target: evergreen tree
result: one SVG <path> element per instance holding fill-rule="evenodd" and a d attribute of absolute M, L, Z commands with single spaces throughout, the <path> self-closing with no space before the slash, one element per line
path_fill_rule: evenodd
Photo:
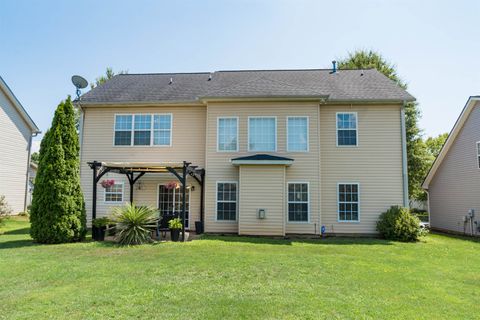
<path fill-rule="evenodd" d="M 405 117 L 408 171 L 409 193 L 410 199 L 415 199 L 422 200 L 426 198 L 426 194 L 421 186 L 422 182 L 428 171 L 429 165 L 429 154 L 422 136 L 423 134 L 418 125 L 418 121 L 421 115 L 417 102 L 408 102 L 405 106 Z M 407 85 L 397 74 L 395 66 L 382 57 L 378 52 L 360 50 L 349 54 L 347 58 L 339 60 L 339 68 L 352 69 L 363 69 L 374 68 L 398 84 L 402 88 L 407 89 Z"/>
<path fill-rule="evenodd" d="M 74 113 L 70 98 L 65 102 L 60 103 L 55 113 L 51 128 L 47 132 L 42 140 L 39 156 L 39 166 L 35 182 L 30 219 L 31 223 L 31 235 L 34 240 L 40 243 L 57 243 L 77 241 L 84 239 L 86 231 L 86 224 L 84 203 L 80 188 L 78 151 L 79 147 L 78 138 L 75 132 Z"/>

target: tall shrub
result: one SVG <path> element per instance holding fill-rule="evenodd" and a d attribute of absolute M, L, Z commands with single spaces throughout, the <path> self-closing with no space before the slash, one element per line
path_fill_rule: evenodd
<path fill-rule="evenodd" d="M 381 214 L 377 223 L 377 231 L 386 239 L 406 242 L 417 241 L 421 236 L 425 235 L 427 231 L 420 226 L 420 220 L 415 216 L 406 208 L 396 206 L 392 206 L 385 212 Z"/>
<path fill-rule="evenodd" d="M 31 210 L 31 235 L 34 240 L 41 243 L 57 243 L 77 241 L 82 240 L 86 233 L 86 227 L 84 203 L 80 188 L 78 150 L 78 138 L 76 134 L 72 136 L 70 128 L 75 126 L 71 116 L 72 108 L 71 102 L 68 98 L 65 103 L 61 103 L 57 108 L 51 127 L 45 135 L 42 141 L 40 150 L 38 171 L 36 177 Z"/>

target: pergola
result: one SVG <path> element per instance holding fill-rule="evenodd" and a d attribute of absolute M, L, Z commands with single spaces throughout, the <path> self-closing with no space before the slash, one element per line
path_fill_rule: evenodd
<path fill-rule="evenodd" d="M 134 197 L 134 185 L 141 177 L 148 173 L 172 173 L 178 180 L 182 187 L 182 207 L 181 211 L 182 229 L 182 241 L 185 241 L 185 225 L 186 203 L 186 184 L 188 175 L 192 177 L 199 183 L 201 189 L 200 210 L 200 219 L 203 227 L 204 217 L 204 184 L 205 170 L 197 166 L 193 166 L 190 162 L 184 161 L 182 163 L 156 162 L 103 162 L 93 161 L 88 163 L 93 172 L 92 220 L 96 218 L 97 200 L 97 184 L 104 175 L 110 172 L 125 174 L 128 179 L 130 186 L 130 202 L 133 203 Z"/>

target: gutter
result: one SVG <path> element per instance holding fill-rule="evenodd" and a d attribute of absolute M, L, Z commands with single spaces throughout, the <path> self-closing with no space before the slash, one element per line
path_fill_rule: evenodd
<path fill-rule="evenodd" d="M 406 138 L 406 134 L 405 111 L 405 107 L 408 101 L 404 101 L 401 110 L 401 126 L 402 148 L 402 167 L 403 189 L 403 205 L 405 208 L 409 208 L 409 203 L 408 172 L 407 151 Z"/>

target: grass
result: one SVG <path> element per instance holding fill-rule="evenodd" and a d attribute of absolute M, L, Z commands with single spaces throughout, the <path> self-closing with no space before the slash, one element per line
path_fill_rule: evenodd
<path fill-rule="evenodd" d="M 478 317 L 478 304 L 480 300 L 480 242 L 464 238 L 431 234 L 421 243 L 397 243 L 374 239 L 331 239 L 303 241 L 273 240 L 251 238 L 206 236 L 202 239 L 186 243 L 165 243 L 126 248 L 104 243 L 89 242 L 57 245 L 36 245 L 28 236 L 28 222 L 23 217 L 7 221 L 0 239 L 0 318 L 11 319 L 150 319 L 154 318 L 177 319 L 434 319 L 470 319 Z"/>

